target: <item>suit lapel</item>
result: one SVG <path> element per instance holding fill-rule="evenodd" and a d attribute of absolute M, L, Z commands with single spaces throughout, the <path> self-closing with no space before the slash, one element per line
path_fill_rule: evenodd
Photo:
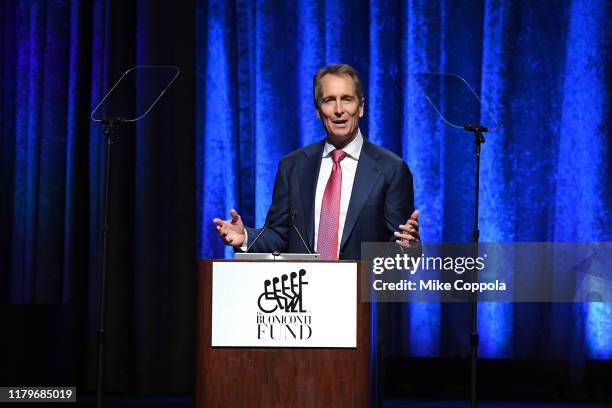
<path fill-rule="evenodd" d="M 375 185 L 379 177 L 379 167 L 376 161 L 377 157 L 373 157 L 372 151 L 370 147 L 370 143 L 364 137 L 364 144 L 359 158 L 346 217 L 340 247 L 341 252 L 355 225 L 357 220 L 371 193 L 372 189 Z"/>
<path fill-rule="evenodd" d="M 324 140 L 322 142 L 309 146 L 303 151 L 306 157 L 302 168 L 300 180 L 304 183 L 301 189 L 301 203 L 303 210 L 305 225 L 306 238 L 311 248 L 314 248 L 314 211 L 316 190 L 324 144 Z"/>

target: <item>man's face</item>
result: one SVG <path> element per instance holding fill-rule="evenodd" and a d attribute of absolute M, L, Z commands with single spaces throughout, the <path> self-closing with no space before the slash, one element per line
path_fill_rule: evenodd
<path fill-rule="evenodd" d="M 322 98 L 317 110 L 317 115 L 321 120 L 324 127 L 327 133 L 328 139 L 335 147 L 342 148 L 351 142 L 357 136 L 359 118 L 363 116 L 364 106 L 364 100 L 359 100 L 356 92 L 355 85 L 351 77 L 347 75 L 336 76 L 338 75 L 327 74 L 321 78 L 320 83 L 321 94 Z"/>

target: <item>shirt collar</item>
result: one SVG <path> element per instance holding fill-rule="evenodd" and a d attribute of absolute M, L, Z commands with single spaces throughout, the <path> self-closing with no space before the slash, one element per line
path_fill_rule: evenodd
<path fill-rule="evenodd" d="M 356 160 L 359 160 L 360 153 L 363 145 L 363 137 L 361 133 L 360 129 L 358 129 L 358 133 L 355 139 L 342 149 L 348 156 Z M 326 140 L 325 144 L 322 157 L 328 157 L 332 151 L 336 149 L 334 145 L 333 145 Z"/>

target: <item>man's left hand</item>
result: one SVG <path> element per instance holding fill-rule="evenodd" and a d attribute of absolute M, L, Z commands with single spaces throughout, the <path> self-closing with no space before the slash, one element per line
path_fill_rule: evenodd
<path fill-rule="evenodd" d="M 397 238 L 396 243 L 408 248 L 413 247 L 416 243 L 420 241 L 418 218 L 419 214 L 419 210 L 415 210 L 410 216 L 406 223 L 399 225 L 399 231 L 394 232 L 394 236 Z"/>

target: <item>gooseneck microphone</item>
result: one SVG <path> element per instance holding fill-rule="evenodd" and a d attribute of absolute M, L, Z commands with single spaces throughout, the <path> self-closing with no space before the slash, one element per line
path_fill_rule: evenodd
<path fill-rule="evenodd" d="M 272 217 L 276 211 L 276 207 L 272 205 L 269 209 L 266 219 L 266 222 L 263 227 L 252 242 L 247 248 L 244 253 L 248 253 L 249 251 L 253 246 L 259 239 L 265 231 L 269 227 Z"/>
<path fill-rule="evenodd" d="M 298 229 L 295 223 L 295 219 L 297 215 L 296 211 L 294 209 L 290 209 L 290 218 L 292 227 L 297 234 L 303 245 L 306 249 L 308 251 L 308 255 L 313 253 L 310 248 L 309 246 L 304 239 L 302 235 Z"/>

